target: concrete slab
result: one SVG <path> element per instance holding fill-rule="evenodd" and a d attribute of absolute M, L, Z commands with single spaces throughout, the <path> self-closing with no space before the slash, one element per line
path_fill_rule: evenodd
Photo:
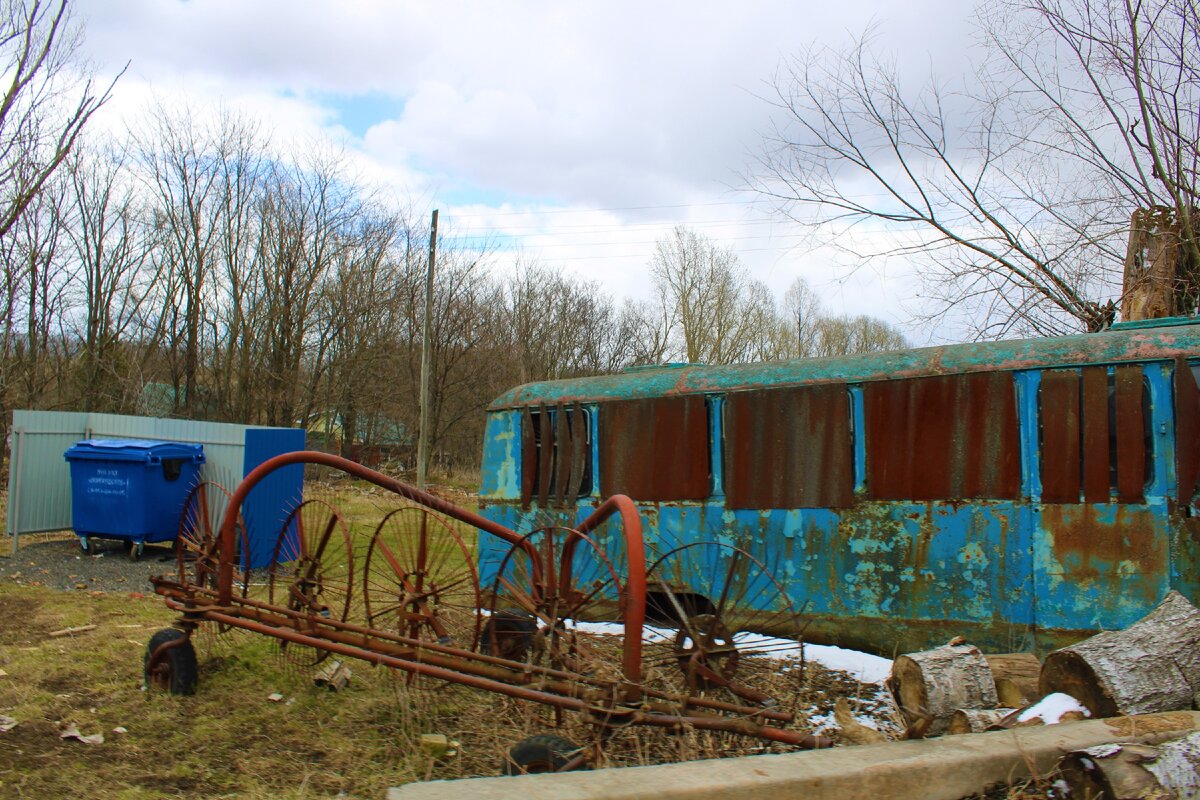
<path fill-rule="evenodd" d="M 746 800 L 752 798 L 823 800 L 881 800 L 885 798 L 925 798 L 929 800 L 960 800 L 988 786 L 1047 772 L 1064 752 L 1116 741 L 1159 742 L 1200 728 L 1200 712 L 1185 711 L 1103 720 L 1090 720 L 1047 726 L 817 751 L 583 772 L 415 783 L 389 789 L 387 800 L 639 800 Z"/>

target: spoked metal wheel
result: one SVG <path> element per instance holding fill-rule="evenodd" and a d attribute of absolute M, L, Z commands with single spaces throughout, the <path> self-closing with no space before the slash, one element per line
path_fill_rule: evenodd
<path fill-rule="evenodd" d="M 220 483 L 205 481 L 196 485 L 186 496 L 175 546 L 177 575 L 180 583 L 190 584 L 211 590 L 216 590 L 219 561 L 219 530 L 231 497 L 230 493 Z M 244 597 L 248 588 L 249 570 L 245 561 L 249 556 L 246 526 L 239 514 L 236 531 L 237 551 L 233 556 L 235 564 L 234 589 Z"/>
<path fill-rule="evenodd" d="M 597 622 L 621 620 L 624 600 L 622 582 L 607 554 L 589 537 L 569 528 L 546 528 L 529 534 L 507 552 L 494 575 L 490 595 L 490 617 L 482 630 L 481 651 L 516 660 L 529 660 L 566 670 L 594 674 L 605 664 L 619 665 L 621 648 L 617 626 L 593 625 Z"/>
<path fill-rule="evenodd" d="M 338 510 L 322 500 L 308 500 L 299 505 L 289 516 L 277 538 L 268 572 L 269 602 L 302 614 L 314 623 L 329 619 L 345 621 L 349 615 L 353 585 L 353 557 L 348 526 Z M 281 647 L 288 660 L 302 667 L 318 664 L 329 655 L 328 651 L 281 641 Z"/>
<path fill-rule="evenodd" d="M 363 574 L 363 596 L 368 627 L 396 631 L 408 637 L 474 650 L 479 640 L 481 595 L 473 554 L 459 533 L 439 515 L 421 507 L 406 507 L 390 512 L 382 521 L 372 537 L 366 556 Z"/>
<path fill-rule="evenodd" d="M 802 658 L 801 621 L 784 589 L 761 562 L 741 548 L 717 542 L 699 542 L 675 548 L 658 559 L 647 571 L 647 616 L 652 625 L 645 654 L 648 663 L 658 665 L 675 663 L 690 693 L 726 690 L 744 700 L 770 705 L 770 696 L 754 687 L 758 678 L 777 672 L 783 660 Z"/>

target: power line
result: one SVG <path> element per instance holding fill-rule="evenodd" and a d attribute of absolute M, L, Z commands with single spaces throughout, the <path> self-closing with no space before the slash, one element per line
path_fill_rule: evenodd
<path fill-rule="evenodd" d="M 684 223 L 674 222 L 652 222 L 619 224 L 599 223 L 575 225 L 564 225 L 550 227 L 543 225 L 515 226 L 502 228 L 486 228 L 484 233 L 451 234 L 457 237 L 484 238 L 490 235 L 509 235 L 513 232 L 529 231 L 533 235 L 555 235 L 566 232 L 598 233 L 624 231 L 643 228 L 649 229 L 683 227 L 687 228 L 704 227 L 755 226 L 780 224 L 778 220 L 707 220 Z M 473 230 L 469 225 L 465 230 Z"/>
<path fill-rule="evenodd" d="M 531 249 L 579 247 L 600 247 L 654 245 L 658 243 L 658 240 L 627 241 L 623 240 L 611 240 L 595 242 L 567 242 L 527 243 Z M 727 242 L 802 238 L 807 234 L 769 234 L 765 235 L 732 237 L 726 237 L 714 240 L 718 244 Z M 442 241 L 460 243 L 467 239 L 477 239 L 482 237 L 451 237 L 443 237 Z M 499 235 L 496 240 L 508 240 L 522 238 L 508 235 Z M 499 245 L 503 245 L 504 241 L 495 241 Z"/>
<path fill-rule="evenodd" d="M 688 204 L 654 205 L 577 209 L 555 209 L 531 211 L 498 212 L 483 214 L 454 214 L 455 219 L 468 218 L 490 218 L 500 216 L 523 216 L 532 215 L 569 214 L 598 213 L 622 211 L 653 210 L 680 209 L 725 206 L 745 206 L 757 204 L 764 201 L 762 200 L 729 201 Z"/>

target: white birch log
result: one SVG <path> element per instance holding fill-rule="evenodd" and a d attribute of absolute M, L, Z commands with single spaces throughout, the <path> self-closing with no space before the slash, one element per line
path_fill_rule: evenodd
<path fill-rule="evenodd" d="M 1147 797 L 1162 800 L 1200 800 L 1200 732 L 1194 732 L 1184 737 L 1156 745 L 1119 743 L 1098 746 L 1067 754 L 1059 763 L 1060 776 L 1070 790 L 1069 797 L 1084 800 L 1103 797 L 1107 800 L 1140 800 Z"/>
<path fill-rule="evenodd" d="M 934 735 L 944 732 L 956 710 L 968 708 L 995 708 L 997 704 L 996 688 L 988 662 L 976 647 L 967 644 L 941 646 L 932 650 L 902 655 L 895 659 L 889 684 L 897 700 L 906 723 L 911 729 L 928 721 L 925 735 Z"/>
<path fill-rule="evenodd" d="M 1189 709 L 1195 707 L 1200 699 L 1200 612 L 1178 592 L 1172 591 L 1151 613 L 1124 630 L 1103 632 L 1072 646 L 1055 651 L 1047 656 L 1040 675 L 1039 688 L 1043 694 L 1062 692 L 1077 698 L 1097 717 Z"/>

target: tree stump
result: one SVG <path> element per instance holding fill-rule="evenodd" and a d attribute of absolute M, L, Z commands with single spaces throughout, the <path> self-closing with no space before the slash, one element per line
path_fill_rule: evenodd
<path fill-rule="evenodd" d="M 988 662 L 976 647 L 968 644 L 945 645 L 932 650 L 902 655 L 895 659 L 889 684 L 910 730 L 928 724 L 924 734 L 935 735 L 945 731 L 955 712 L 962 709 L 995 708 L 997 704 L 996 689 Z"/>
<path fill-rule="evenodd" d="M 1103 632 L 1072 646 L 1055 651 L 1047 656 L 1040 675 L 1039 688 L 1043 694 L 1061 692 L 1075 697 L 1097 717 L 1189 709 L 1195 707 L 1200 699 L 1200 612 L 1178 592 L 1172 591 L 1152 612 L 1123 631 Z"/>
<path fill-rule="evenodd" d="M 1059 764 L 1062 778 L 1070 789 L 1069 796 L 1075 800 L 1139 800 L 1143 798 L 1158 798 L 1165 800 L 1200 797 L 1200 732 L 1194 732 L 1186 736 L 1157 745 L 1145 744 L 1108 744 L 1073 752 L 1064 757 Z"/>

